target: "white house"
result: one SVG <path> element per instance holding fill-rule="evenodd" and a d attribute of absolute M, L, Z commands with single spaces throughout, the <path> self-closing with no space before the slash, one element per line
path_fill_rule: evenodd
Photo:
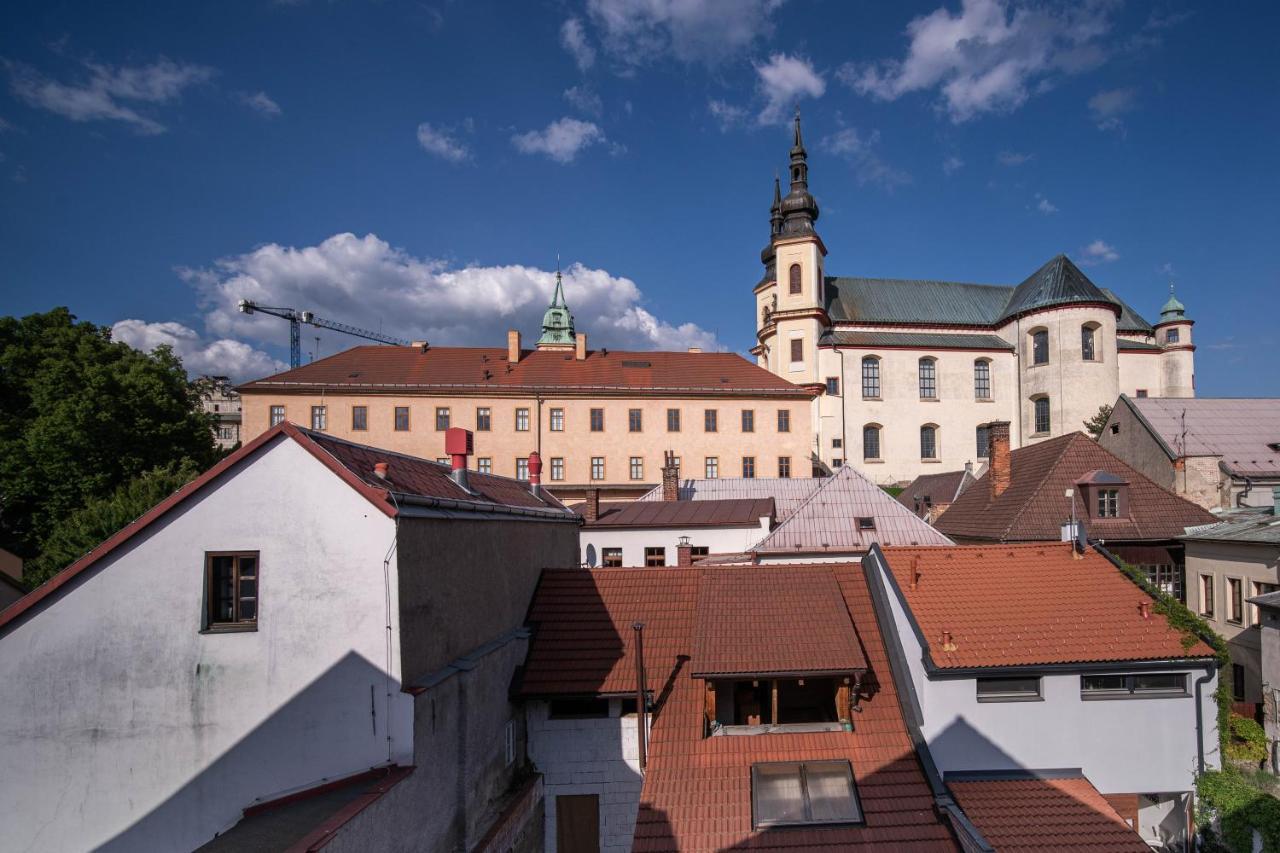
<path fill-rule="evenodd" d="M 507 701 L 507 686 L 524 653 L 523 618 L 541 567 L 575 564 L 577 519 L 553 499 L 513 480 L 476 474 L 454 479 L 447 466 L 350 443 L 284 423 L 266 432 L 0 614 L 0 816 L 6 851 L 190 850 L 219 837 L 209 849 L 232 849 L 245 826 L 270 837 L 293 803 L 319 793 L 341 799 L 305 839 L 329 839 L 329 849 L 471 850 L 494 827 L 504 828 L 538 792 L 518 785 L 525 739 L 518 710 Z"/>
<path fill-rule="evenodd" d="M 945 778 L 972 778 L 975 773 L 1051 775 L 1067 769 L 1085 778 L 1146 841 L 1181 850 L 1188 841 L 1196 772 L 1219 767 L 1216 708 L 1217 666 L 1211 649 L 1199 637 L 1185 647 L 1183 635 L 1152 609 L 1152 600 L 1095 549 L 1078 554 L 1069 542 L 933 548 L 875 548 L 863 562 L 878 610 L 891 621 L 889 658 L 933 759 Z"/>

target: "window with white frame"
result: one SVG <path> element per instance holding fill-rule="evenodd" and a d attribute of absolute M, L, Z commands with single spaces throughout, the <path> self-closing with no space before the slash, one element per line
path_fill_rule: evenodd
<path fill-rule="evenodd" d="M 864 399 L 878 399 L 881 395 L 880 370 L 880 360 L 873 356 L 866 356 L 861 360 L 862 382 L 862 395 Z"/>
<path fill-rule="evenodd" d="M 921 358 L 918 363 L 919 375 L 919 395 L 921 399 L 937 399 L 936 360 L 932 358 Z"/>
<path fill-rule="evenodd" d="M 706 457 L 704 475 L 706 479 L 713 479 L 718 478 L 718 457 Z"/>
<path fill-rule="evenodd" d="M 642 480 L 644 476 L 644 462 L 643 457 L 633 456 L 629 458 L 630 479 L 635 480 Z"/>
<path fill-rule="evenodd" d="M 556 432 L 564 431 L 565 418 L 563 408 L 551 408 L 549 418 L 549 431 Z"/>
<path fill-rule="evenodd" d="M 605 461 L 604 457 L 591 457 L 591 480 L 603 480 L 605 477 Z"/>
<path fill-rule="evenodd" d="M 550 476 L 552 481 L 563 481 L 565 473 L 565 465 L 563 457 L 552 457 L 550 461 Z"/>
<path fill-rule="evenodd" d="M 324 431 L 327 426 L 327 410 L 326 406 L 311 406 L 311 429 L 318 431 Z"/>
<path fill-rule="evenodd" d="M 1200 614 L 1210 619 L 1214 618 L 1215 612 L 1215 603 L 1214 599 L 1215 585 L 1215 576 L 1211 574 L 1201 574 L 1199 578 L 1200 602 L 1199 610 Z"/>
<path fill-rule="evenodd" d="M 492 474 L 492 459 L 489 457 L 477 457 L 476 463 L 477 465 L 476 469 L 478 473 L 487 474 Z"/>
<path fill-rule="evenodd" d="M 530 427 L 530 409 L 521 407 L 515 410 L 515 431 L 529 431 Z"/>
<path fill-rule="evenodd" d="M 1094 699 L 1183 696 L 1187 695 L 1187 674 L 1179 672 L 1152 672 L 1133 674 L 1093 674 L 1081 676 L 1081 699 Z"/>
<path fill-rule="evenodd" d="M 282 405 L 270 405 L 269 423 L 273 428 L 285 420 L 285 407 Z"/>
<path fill-rule="evenodd" d="M 975 398 L 979 400 L 992 400 L 991 383 L 991 362 L 985 359 L 979 359 L 974 362 L 974 384 Z"/>
<path fill-rule="evenodd" d="M 529 480 L 529 461 L 527 457 L 520 457 L 516 459 L 516 478 L 519 480 Z"/>

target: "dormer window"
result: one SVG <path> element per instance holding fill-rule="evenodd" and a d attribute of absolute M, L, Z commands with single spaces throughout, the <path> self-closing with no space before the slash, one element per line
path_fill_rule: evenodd
<path fill-rule="evenodd" d="M 852 673 L 846 676 L 824 677 L 719 677 L 707 680 L 704 711 L 706 736 L 808 733 L 843 730 L 851 719 L 851 704 L 857 700 L 855 678 Z"/>
<path fill-rule="evenodd" d="M 1128 501 L 1128 483 L 1120 477 L 1102 470 L 1096 470 L 1088 473 L 1077 482 L 1090 517 L 1097 519 L 1112 519 L 1129 517 Z"/>
<path fill-rule="evenodd" d="M 1119 489 L 1114 488 L 1108 489 L 1098 489 L 1097 496 L 1097 516 L 1100 518 L 1113 518 L 1118 517 L 1119 509 Z"/>

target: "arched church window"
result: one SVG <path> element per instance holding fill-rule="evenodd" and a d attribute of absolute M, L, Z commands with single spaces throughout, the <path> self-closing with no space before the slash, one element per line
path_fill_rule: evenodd
<path fill-rule="evenodd" d="M 792 264 L 789 270 L 789 293 L 794 295 L 802 293 L 801 276 L 801 266 L 798 264 Z"/>

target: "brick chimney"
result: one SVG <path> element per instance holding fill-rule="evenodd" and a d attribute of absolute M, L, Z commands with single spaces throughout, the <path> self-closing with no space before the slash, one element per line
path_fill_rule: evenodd
<path fill-rule="evenodd" d="M 598 520 L 599 516 L 599 488 L 588 488 L 586 492 L 585 502 L 583 510 L 583 516 L 584 520 L 587 524 L 591 524 Z"/>
<path fill-rule="evenodd" d="M 1011 479 L 1010 434 L 1010 421 L 993 421 L 988 424 L 990 445 L 989 454 L 990 482 L 991 498 L 994 499 L 1002 494 L 1009 487 Z"/>
<path fill-rule="evenodd" d="M 584 333 L 577 333 L 575 339 L 575 356 L 577 361 L 584 361 L 587 357 L 587 335 Z"/>
<path fill-rule="evenodd" d="M 692 554 L 693 547 L 688 536 L 681 536 L 678 541 L 677 548 L 677 567 L 688 567 L 693 565 Z"/>
<path fill-rule="evenodd" d="M 679 468 L 676 463 L 673 451 L 667 450 L 664 454 L 664 465 L 662 469 L 662 498 L 664 502 L 675 501 L 679 500 Z"/>
<path fill-rule="evenodd" d="M 508 364 L 516 364 L 520 360 L 521 354 L 521 333 L 516 330 L 509 330 L 507 347 L 508 353 Z"/>

